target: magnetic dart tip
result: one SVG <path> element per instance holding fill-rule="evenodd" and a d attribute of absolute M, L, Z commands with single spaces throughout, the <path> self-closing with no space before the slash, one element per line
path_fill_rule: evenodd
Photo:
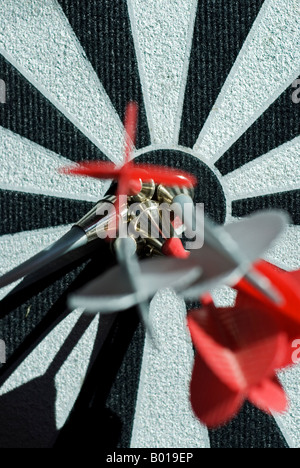
<path fill-rule="evenodd" d="M 152 199 L 154 195 L 156 190 L 156 186 L 154 180 L 149 180 L 151 181 L 141 181 L 141 187 L 140 191 L 133 195 L 129 196 L 129 201 L 132 202 L 140 203 L 148 201 Z"/>

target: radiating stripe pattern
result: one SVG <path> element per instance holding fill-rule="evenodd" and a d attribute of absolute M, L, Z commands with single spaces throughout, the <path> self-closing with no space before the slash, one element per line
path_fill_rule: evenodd
<path fill-rule="evenodd" d="M 93 316 L 86 316 L 85 319 L 89 321 L 89 325 L 82 335 L 81 326 L 77 336 L 74 337 L 75 345 L 68 357 L 63 363 L 55 376 L 55 384 L 57 392 L 57 396 L 55 404 L 56 414 L 56 426 L 58 430 L 63 427 L 71 411 L 80 391 L 90 362 L 90 358 L 94 347 L 98 329 L 99 321 L 99 315 Z M 79 361 L 81 364 L 80 372 L 78 372 L 78 365 Z M 45 347 L 45 358 L 47 347 Z"/>
<path fill-rule="evenodd" d="M 273 193 L 295 190 L 300 188 L 300 136 L 293 140 L 245 165 L 226 176 L 222 180 L 227 187 L 227 192 L 231 200 L 250 198 Z"/>
<path fill-rule="evenodd" d="M 0 44 L 0 53 L 9 61 L 90 139 L 97 146 L 111 159 L 115 161 L 120 161 L 123 148 L 123 127 L 119 118 L 101 84 L 56 0 L 3 0 L 1 5 L 0 20 L 1 27 Z"/>
<path fill-rule="evenodd" d="M 288 271 L 300 269 L 300 253 L 299 249 L 300 241 L 300 226 L 289 226 L 286 230 L 284 234 L 277 240 L 275 245 L 266 253 L 265 258 L 267 260 L 274 263 L 279 267 Z"/>
<path fill-rule="evenodd" d="M 53 104 L 113 161 L 119 161 L 123 148 L 123 126 L 104 89 L 56 0 L 2 0 L 0 16 L 0 52 Z M 194 148 L 196 155 L 211 167 L 222 155 L 280 95 L 299 74 L 299 0 L 266 0 L 215 104 Z M 132 447 L 194 448 L 210 446 L 208 431 L 194 416 L 189 405 L 188 388 L 193 362 L 193 349 L 185 324 L 186 306 L 172 291 L 163 291 L 156 296 L 150 307 L 158 347 L 146 336 L 142 369 L 131 443 Z M 171 0 L 127 0 L 128 7 L 152 144 L 151 149 L 175 147 L 178 139 L 197 3 L 193 0 L 182 2 Z M 66 159 L 0 127 L 0 156 L 4 162 L 0 169 L 0 189 L 81 200 L 95 201 L 106 187 L 97 181 L 63 178 L 56 173 L 57 167 L 66 163 Z M 230 201 L 299 189 L 299 136 L 220 179 Z M 58 430 L 62 427 L 80 390 L 95 339 L 98 320 L 95 318 L 75 347 L 69 361 L 60 367 L 55 379 L 56 397 L 55 423 Z M 23 363 L 1 389 L 0 395 L 4 395 L 27 382 L 44 374 L 80 317 L 78 310 L 55 329 Z M 29 257 L 64 233 L 68 227 L 63 227 L 4 236 L 0 238 L 1 255 L 4 260 L 1 273 Z M 286 269 L 300 268 L 299 226 L 291 226 L 266 255 L 266 259 Z M 300 415 L 297 402 L 299 393 L 297 385 L 299 372 L 297 368 L 281 378 L 291 401 L 290 413 L 276 418 L 290 445 L 299 445 L 297 426 Z M 218 306 L 230 306 L 236 297 L 231 289 L 223 288 L 212 293 Z M 1 291 L 1 298 L 9 291 Z"/>
<path fill-rule="evenodd" d="M 61 175 L 58 170 L 63 167 L 67 167 L 72 164 L 69 160 L 46 149 L 1 127 L 0 128 L 0 158 L 1 162 L 0 183 L 0 189 L 48 195 L 63 198 L 75 199 L 96 202 L 100 199 L 103 194 L 104 183 L 100 180 L 81 178 L 77 178 L 70 176 Z"/>
<path fill-rule="evenodd" d="M 0 396 L 6 400 L 6 408 L 0 407 L 1 415 L 9 410 L 11 421 L 8 417 L 1 429 L 1 439 L 8 437 L 14 438 L 13 429 L 18 433 L 23 427 L 24 433 L 27 425 L 22 420 L 22 411 L 26 414 L 23 405 L 33 408 L 32 398 L 36 398 L 33 415 L 36 426 L 34 430 L 28 424 L 29 434 L 19 435 L 19 444 L 25 443 L 35 447 L 50 447 L 57 435 L 57 431 L 63 426 L 76 400 L 89 364 L 90 358 L 97 339 L 99 316 L 84 317 L 81 310 L 76 310 L 70 314 L 54 328 L 22 362 L 4 383 L 0 390 Z M 16 391 L 23 395 L 21 402 L 14 402 L 14 397 L 10 398 L 10 392 L 13 396 Z M 45 427 L 44 418 L 44 413 L 48 413 L 46 420 L 52 415 L 53 422 Z M 60 356 L 61 349 L 67 344 L 66 355 Z M 20 414 L 14 414 L 14 407 L 21 409 Z M 50 400 L 54 392 L 56 401 Z M 78 362 L 82 363 L 78 371 Z M 2 434 L 5 429 L 8 434 Z"/>
<path fill-rule="evenodd" d="M 0 255 L 1 259 L 0 270 L 0 275 L 1 275 L 25 261 L 56 241 L 67 232 L 70 226 L 62 226 L 58 227 L 50 227 L 46 229 L 27 231 L 11 235 L 11 234 L 0 237 Z M 0 290 L 0 301 L 4 298 L 15 285 L 14 284 Z"/>
<path fill-rule="evenodd" d="M 197 152 L 200 158 L 217 161 L 222 155 L 245 131 L 278 97 L 292 82 L 300 74 L 299 19 L 299 5 L 297 0 L 265 0 L 264 4 L 253 27 L 225 84 L 204 127 L 194 148 Z"/>
<path fill-rule="evenodd" d="M 128 0 L 128 3 L 139 66 L 152 143 L 156 144 L 177 143 L 178 139 L 179 127 L 182 110 L 187 73 L 192 40 L 192 33 L 195 21 L 197 2 L 193 0 L 179 1 L 181 0 L 165 1 L 148 0 L 146 3 L 142 0 Z"/>

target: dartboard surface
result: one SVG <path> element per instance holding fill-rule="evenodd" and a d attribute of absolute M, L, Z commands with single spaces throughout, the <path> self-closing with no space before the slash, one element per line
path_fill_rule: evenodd
<path fill-rule="evenodd" d="M 206 214 L 219 224 L 227 224 L 261 209 L 280 208 L 290 213 L 290 224 L 285 233 L 267 254 L 266 259 L 286 270 L 300 269 L 300 138 L 299 123 L 300 101 L 300 65 L 299 0 L 1 0 L 0 20 L 0 274 L 4 273 L 49 245 L 61 236 L 105 194 L 109 185 L 93 179 L 78 179 L 60 175 L 57 169 L 70 163 L 85 160 L 110 160 L 119 164 L 123 153 L 123 122 L 126 105 L 131 100 L 139 104 L 139 123 L 134 157 L 138 160 L 184 169 L 198 176 L 197 201 L 205 204 Z M 104 448 L 282 448 L 300 447 L 300 366 L 279 375 L 291 403 L 285 415 L 268 416 L 247 403 L 232 422 L 217 430 L 208 430 L 194 416 L 189 403 L 189 387 L 194 351 L 185 323 L 187 305 L 169 289 L 159 292 L 151 302 L 150 313 L 160 344 L 157 348 L 145 333 L 134 310 L 111 318 L 85 315 L 82 310 L 69 311 L 65 303 L 69 293 L 107 269 L 114 261 L 106 245 L 98 252 L 39 282 L 28 291 L 7 296 L 16 285 L 0 290 L 0 339 L 6 343 L 6 361 L 0 368 L 0 447 L 22 447 L 97 446 Z M 216 305 L 229 305 L 234 297 L 231 290 L 224 288 L 214 292 Z"/>

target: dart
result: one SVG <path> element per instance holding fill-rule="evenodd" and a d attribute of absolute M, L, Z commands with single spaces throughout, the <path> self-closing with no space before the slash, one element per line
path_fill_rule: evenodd
<path fill-rule="evenodd" d="M 123 219 L 118 216 L 122 208 L 121 201 L 121 197 L 125 197 L 127 202 L 129 196 L 135 196 L 141 191 L 142 185 L 141 178 L 138 178 L 134 171 L 138 171 L 131 162 L 131 154 L 135 140 L 136 134 L 138 109 L 136 103 L 131 103 L 127 106 L 125 118 L 125 132 L 126 130 L 124 164 L 117 177 L 118 182 L 117 195 L 117 211 L 116 216 L 120 232 L 120 227 L 123 223 Z M 121 270 L 127 279 L 128 286 L 134 295 L 143 294 L 143 284 L 141 280 L 142 276 L 136 252 L 131 249 L 132 240 L 129 236 L 125 238 L 120 238 L 116 246 L 116 252 Z M 151 166 L 150 172 L 151 176 L 148 180 L 149 175 L 143 175 L 144 169 L 141 172 L 143 180 L 152 181 L 155 183 L 170 180 L 183 185 L 195 183 L 195 179 L 187 174 L 177 173 L 172 174 L 171 171 L 162 168 Z M 152 327 L 148 317 L 148 297 L 144 300 L 139 300 L 137 303 L 139 314 L 148 332 L 149 336 L 153 339 Z M 177 245 L 169 244 L 165 252 L 171 256 L 179 256 L 179 250 Z M 169 238 L 166 242 L 170 242 Z M 181 245 L 181 241 L 178 239 Z"/>
<path fill-rule="evenodd" d="M 132 249 L 132 238 L 129 237 L 124 239 L 119 238 L 119 242 L 116 247 L 116 252 L 119 263 L 124 274 L 123 278 L 127 277 L 128 284 L 133 293 L 133 294 L 137 294 L 141 289 L 142 285 L 141 280 L 141 273 L 138 260 L 134 249 Z M 152 340 L 153 336 L 152 326 L 149 320 L 148 316 L 149 314 L 147 301 L 139 301 L 137 305 L 139 314 L 142 321 Z"/>
<path fill-rule="evenodd" d="M 287 352 L 288 344 L 284 331 L 278 327 L 275 321 L 265 313 L 262 307 L 237 309 L 236 308 L 216 309 L 212 302 L 206 304 L 199 310 L 192 311 L 188 317 L 188 323 L 193 342 L 197 350 L 190 387 L 191 405 L 196 416 L 210 428 L 215 428 L 225 424 L 237 414 L 246 399 L 269 414 L 273 411 L 281 413 L 287 409 L 288 403 L 284 392 L 276 376 L 276 371 L 283 366 L 283 358 Z"/>
<path fill-rule="evenodd" d="M 87 311 L 94 313 L 96 312 L 109 313 L 128 309 L 153 298 L 157 291 L 164 288 L 172 288 L 187 300 L 197 299 L 209 290 L 221 284 L 234 284 L 242 278 L 255 260 L 259 259 L 282 232 L 286 225 L 286 217 L 279 212 L 267 212 L 263 214 L 257 214 L 226 227 L 212 227 L 213 236 L 220 242 L 223 237 L 230 236 L 230 242 L 234 242 L 238 249 L 243 249 L 248 264 L 239 264 L 229 255 L 221 255 L 214 245 L 207 243 L 200 249 L 192 250 L 187 259 L 167 258 L 156 258 L 140 261 L 140 290 L 133 294 L 128 284 L 124 279 L 121 266 L 116 266 L 78 291 L 69 298 L 69 307 L 85 307 Z"/>
<path fill-rule="evenodd" d="M 251 250 L 256 254 L 256 248 L 263 247 L 264 242 L 269 247 L 273 234 L 275 239 L 289 221 L 287 215 L 274 212 L 272 217 L 272 213 L 265 213 L 249 221 L 244 224 L 242 223 L 233 224 L 228 228 L 214 228 L 213 224 L 210 220 L 206 218 L 203 225 L 205 243 L 204 247 L 199 252 L 199 262 L 205 251 L 205 247 L 211 248 L 216 251 L 222 260 L 236 266 L 241 276 L 245 276 L 245 279 L 273 301 L 276 302 L 280 301 L 280 297 L 269 282 L 258 274 L 250 271 L 251 263 L 251 259 L 254 260 Z M 197 213 L 189 193 L 174 191 L 174 189 L 161 188 L 160 195 L 162 198 L 172 200 L 173 205 L 177 205 L 183 221 L 189 232 L 193 232 L 193 226 L 197 226 Z M 192 215 L 191 219 L 184 217 L 185 209 L 185 205 L 192 207 Z M 257 237 L 248 239 L 248 234 L 260 231 L 260 222 L 262 227 L 260 238 Z M 266 225 L 263 219 L 266 215 L 268 217 L 270 224 Z M 246 238 L 249 243 L 244 242 Z M 241 247 L 238 246 L 241 241 Z"/>
<path fill-rule="evenodd" d="M 265 412 L 283 412 L 287 406 L 287 400 L 284 391 L 276 377 L 276 372 L 294 364 L 293 355 L 293 341 L 300 336 L 300 318 L 299 314 L 300 296 L 299 291 L 300 271 L 286 272 L 265 261 L 260 261 L 253 266 L 253 270 L 258 272 L 277 288 L 283 299 L 279 305 L 275 303 L 243 279 L 233 286 L 238 294 L 234 306 L 227 308 L 216 308 L 209 294 L 200 298 L 202 305 L 201 309 L 191 311 L 188 316 L 188 323 L 192 339 L 197 351 L 191 385 L 191 401 L 194 412 L 199 419 L 210 427 L 216 427 L 233 418 L 246 398 Z M 203 377 L 209 386 L 209 392 L 203 390 Z"/>
<path fill-rule="evenodd" d="M 157 166 L 135 166 L 131 160 L 131 154 L 135 143 L 138 109 L 136 103 L 131 103 L 127 106 L 125 118 L 125 148 L 124 163 L 122 167 L 118 168 L 114 165 L 110 163 L 87 163 L 73 169 L 63 169 L 62 172 L 75 175 L 82 175 L 99 178 L 111 178 L 118 182 L 116 197 L 116 222 L 118 226 L 118 231 L 124 225 L 123 219 L 118 216 L 124 208 L 123 198 L 128 202 L 128 197 L 136 197 L 142 190 L 142 181 L 150 183 L 162 183 L 173 184 L 184 187 L 192 185 L 196 183 L 196 179 L 188 174 L 179 171 L 171 170 Z M 126 239 L 120 238 L 115 247 L 116 252 L 120 265 L 120 271 L 123 281 L 127 282 L 130 291 L 135 297 L 139 294 L 144 295 L 141 280 L 140 267 L 135 253 L 130 250 L 131 239 L 127 237 Z M 152 336 L 151 326 L 148 320 L 148 296 L 146 293 L 145 300 L 138 300 L 136 304 L 138 307 L 139 313 L 150 335 Z M 177 256 L 182 255 L 183 248 L 180 240 L 166 239 L 165 253 L 171 256 Z M 178 246 L 179 242 L 182 251 Z"/>
<path fill-rule="evenodd" d="M 192 251 L 191 256 L 198 259 L 199 264 L 207 266 L 203 270 L 204 274 L 208 280 L 218 277 L 218 269 L 223 278 L 225 284 L 231 286 L 237 283 L 243 276 L 248 283 L 254 285 L 255 288 L 273 302 L 279 303 L 281 299 L 280 294 L 267 278 L 261 275 L 257 271 L 251 272 L 250 281 L 248 281 L 249 272 L 253 263 L 265 253 L 284 230 L 288 222 L 288 217 L 281 212 L 275 211 L 268 211 L 255 214 L 236 223 L 230 224 L 224 227 L 215 226 L 211 224 L 206 231 L 210 237 L 206 241 L 201 249 Z M 185 292 L 185 297 L 196 299 L 199 297 L 199 291 L 203 289 L 201 284 L 194 286 Z M 226 270 L 231 273 L 223 276 Z M 259 277 L 259 282 L 255 280 Z M 209 223 L 205 220 L 207 226 Z"/>
<path fill-rule="evenodd" d="M 138 235 L 144 240 L 145 244 L 149 247 L 151 252 L 160 255 L 172 256 L 178 258 L 186 258 L 190 255 L 184 248 L 181 239 L 177 237 L 170 219 L 165 220 L 164 215 L 158 203 L 152 199 L 134 206 L 135 210 L 133 214 L 133 219 L 129 226 L 130 231 L 132 231 L 132 235 Z M 129 208 L 129 217 L 131 214 L 133 209 Z"/>
<path fill-rule="evenodd" d="M 259 291 L 255 289 L 252 285 L 242 279 L 233 287 L 248 297 L 249 301 L 259 301 L 264 307 L 266 311 L 273 316 L 276 315 L 279 321 L 288 321 L 292 325 L 289 332 L 294 338 L 298 338 L 297 333 L 299 334 L 297 327 L 300 321 L 300 315 L 299 311 L 300 299 L 299 287 L 300 279 L 300 271 L 286 271 L 279 268 L 266 261 L 260 261 L 254 264 L 253 270 L 269 281 L 279 292 L 283 299 L 280 304 L 275 304 L 266 297 Z"/>
<path fill-rule="evenodd" d="M 78 259 L 86 253 L 85 247 L 94 241 L 99 241 L 99 233 L 106 230 L 111 219 L 115 217 L 115 211 L 106 215 L 98 215 L 101 206 L 113 206 L 113 202 L 117 199 L 114 195 L 109 195 L 102 200 L 86 215 L 79 221 L 59 240 L 36 255 L 5 274 L 0 279 L 0 289 L 17 281 L 26 276 L 33 275 L 41 280 L 41 275 L 36 275 L 41 272 L 42 276 L 47 276 L 47 269 L 42 272 L 42 269 L 51 263 L 63 258 L 66 260 L 61 263 L 57 262 L 57 268 L 67 265 L 69 262 L 67 257 L 70 253 L 75 251 Z M 26 286 L 31 285 L 27 281 Z"/>
<path fill-rule="evenodd" d="M 85 162 L 73 167 L 67 167 L 60 170 L 61 173 L 69 175 L 92 177 L 98 179 L 111 179 L 117 182 L 116 218 L 118 217 L 121 207 L 121 198 L 138 197 L 143 187 L 144 182 L 148 188 L 152 184 L 164 184 L 168 186 L 189 187 L 196 185 L 197 179 L 193 176 L 183 171 L 154 165 L 134 164 L 131 158 L 132 151 L 135 144 L 138 114 L 138 107 L 136 103 L 132 102 L 127 105 L 125 116 L 125 150 L 124 154 L 123 165 L 118 167 L 113 163 L 100 161 L 96 162 Z M 152 192 L 150 187 L 150 193 Z"/>
<path fill-rule="evenodd" d="M 130 197 L 134 201 L 144 201 L 153 196 L 155 189 L 155 183 L 174 183 L 182 187 L 195 185 L 196 179 L 191 175 L 184 172 L 157 166 L 140 165 L 136 166 L 129 160 L 134 145 L 137 123 L 137 117 L 138 109 L 136 103 L 131 103 L 127 106 L 125 118 L 125 148 L 124 165 L 119 168 L 112 163 L 104 162 L 96 162 L 82 163 L 79 167 L 61 169 L 60 172 L 67 174 L 91 176 L 91 177 L 118 180 L 117 195 L 109 195 L 95 205 L 91 211 L 75 224 L 71 230 L 54 244 L 5 274 L 0 279 L 0 289 L 32 274 L 34 279 L 39 271 L 45 277 L 48 271 L 44 268 L 50 263 L 65 257 L 65 262 L 57 262 L 57 268 L 68 264 L 67 253 L 77 250 L 77 259 L 84 255 L 86 246 L 100 237 L 100 233 L 108 234 L 110 227 L 114 225 L 119 215 L 126 217 L 126 207 L 121 205 L 120 200 L 123 194 Z M 177 241 L 170 240 L 167 244 L 169 254 L 179 255 L 180 246 Z M 99 211 L 103 212 L 102 208 L 113 204 L 116 209 L 105 215 L 99 215 Z M 30 285 L 27 281 L 26 286 Z"/>
<path fill-rule="evenodd" d="M 158 290 L 166 288 L 172 288 L 179 291 L 186 288 L 191 284 L 195 283 L 202 273 L 201 267 L 196 263 L 189 260 L 179 259 L 171 257 L 168 258 L 160 257 L 139 261 L 140 283 L 140 287 L 138 291 L 132 293 L 132 288 L 130 283 L 121 266 L 117 265 L 70 296 L 68 303 L 70 308 L 84 307 L 87 312 L 95 313 L 99 312 L 104 313 L 113 313 L 127 310 L 138 305 L 139 303 L 151 300 Z"/>

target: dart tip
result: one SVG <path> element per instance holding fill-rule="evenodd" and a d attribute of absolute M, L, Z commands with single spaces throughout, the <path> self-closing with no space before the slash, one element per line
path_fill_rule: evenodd
<path fill-rule="evenodd" d="M 121 195 L 128 195 L 129 197 L 138 195 L 141 191 L 143 187 L 143 184 L 141 179 L 133 179 L 129 181 L 128 192 Z"/>
<path fill-rule="evenodd" d="M 188 258 L 190 254 L 191 253 L 185 250 L 181 241 L 179 238 L 169 238 L 171 239 L 167 239 L 162 248 L 162 253 L 167 256 L 179 258 L 184 259 Z"/>

